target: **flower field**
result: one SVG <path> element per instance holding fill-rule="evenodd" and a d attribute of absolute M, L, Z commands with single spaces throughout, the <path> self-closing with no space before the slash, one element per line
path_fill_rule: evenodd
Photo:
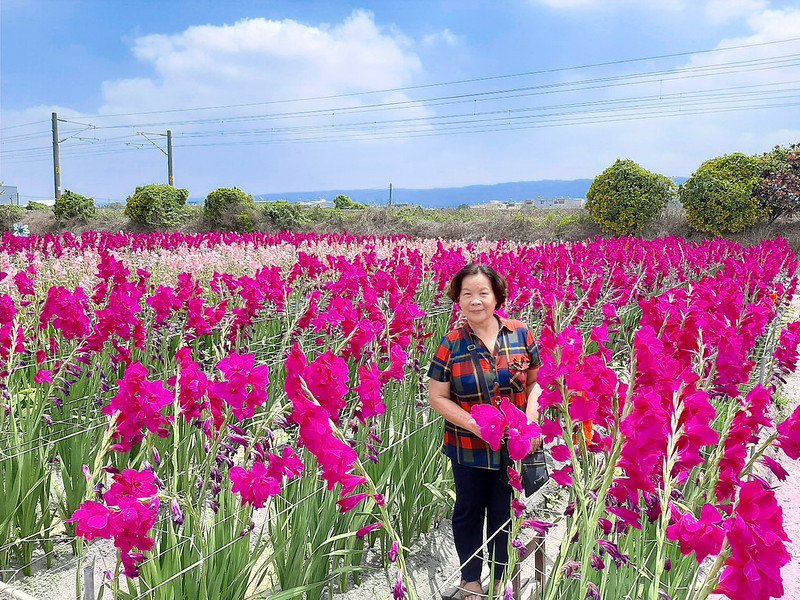
<path fill-rule="evenodd" d="M 783 380 L 797 368 L 800 322 L 788 322 L 788 305 L 798 285 L 798 259 L 782 239 L 747 248 L 721 239 L 694 245 L 673 237 L 649 241 L 631 238 L 530 246 L 506 242 L 461 243 L 393 237 L 237 234 L 88 234 L 2 238 L 0 250 L 0 578 L 31 571 L 31 563 L 67 537 L 77 557 L 98 537 L 114 545 L 119 560 L 104 582 L 110 597 L 129 600 L 195 598 L 322 598 L 357 582 L 366 558 L 379 556 L 394 583 L 385 596 L 417 598 L 406 564 L 411 544 L 450 511 L 452 480 L 440 450 L 442 420 L 428 409 L 424 373 L 437 343 L 457 317 L 443 291 L 453 274 L 470 261 L 491 264 L 509 279 L 506 314 L 529 322 L 541 344 L 542 432 L 557 467 L 551 476 L 568 500 L 562 519 L 567 531 L 543 593 L 546 599 L 703 599 L 715 591 L 735 600 L 783 597 L 780 568 L 789 561 L 780 507 L 766 477 L 781 479 L 781 461 L 800 458 L 800 409 L 780 420 L 776 406 Z M 534 435 L 510 412 L 482 415 L 488 435 Z M 514 539 L 525 527 L 544 533 L 556 523 L 531 520 L 517 498 L 511 524 Z"/>

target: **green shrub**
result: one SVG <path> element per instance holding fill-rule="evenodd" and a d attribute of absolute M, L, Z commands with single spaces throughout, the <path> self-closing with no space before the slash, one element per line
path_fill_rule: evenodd
<path fill-rule="evenodd" d="M 25 208 L 26 210 L 33 211 L 45 211 L 50 210 L 51 207 L 46 204 L 39 202 L 33 201 L 29 201 Z"/>
<path fill-rule="evenodd" d="M 754 196 L 763 210 L 768 214 L 769 223 L 773 223 L 779 218 L 784 216 L 788 217 L 800 213 L 800 144 L 795 144 L 787 148 L 778 146 L 772 151 L 763 155 L 765 165 L 762 180 L 754 187 Z"/>
<path fill-rule="evenodd" d="M 756 223 L 765 213 L 754 196 L 754 188 L 762 179 L 765 163 L 763 158 L 734 153 L 709 160 L 702 164 L 680 188 L 680 200 L 685 210 L 687 221 L 691 227 L 701 232 L 717 235 L 740 232 Z"/>
<path fill-rule="evenodd" d="M 11 229 L 14 223 L 19 222 L 24 218 L 24 210 L 22 207 L 15 205 L 0 205 L 0 229 L 7 231 Z"/>
<path fill-rule="evenodd" d="M 133 223 L 150 228 L 173 228 L 181 224 L 187 218 L 186 202 L 189 196 L 188 190 L 176 188 L 165 184 L 153 184 L 137 187 L 133 195 L 127 198 L 124 213 Z"/>
<path fill-rule="evenodd" d="M 271 228 L 278 231 L 289 230 L 296 230 L 309 222 L 309 218 L 305 213 L 302 207 L 284 200 L 264 203 L 262 211 L 265 218 Z M 319 210 L 325 210 L 320 207 Z"/>
<path fill-rule="evenodd" d="M 676 186 L 670 179 L 662 175 L 650 172 L 631 160 L 618 160 L 595 179 L 587 194 L 586 207 L 593 220 L 604 229 L 619 235 L 627 235 L 641 232 L 660 212 L 676 193 Z"/>
<path fill-rule="evenodd" d="M 348 209 L 362 209 L 366 208 L 366 204 L 359 203 L 354 201 L 348 196 L 339 194 L 335 197 L 333 201 L 335 208 L 343 210 Z"/>
<path fill-rule="evenodd" d="M 81 195 L 66 189 L 60 197 L 56 199 L 53 208 L 53 212 L 57 220 L 62 223 L 69 221 L 78 220 L 83 222 L 87 222 L 96 215 L 96 208 L 93 199 Z"/>
<path fill-rule="evenodd" d="M 253 227 L 252 213 L 255 209 L 255 203 L 252 196 L 235 187 L 233 188 L 220 188 L 208 194 L 204 202 L 203 213 L 205 219 L 212 228 L 245 231 L 252 231 Z"/>

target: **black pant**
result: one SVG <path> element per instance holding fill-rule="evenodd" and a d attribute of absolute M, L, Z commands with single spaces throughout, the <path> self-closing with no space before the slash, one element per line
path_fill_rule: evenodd
<path fill-rule="evenodd" d="M 487 547 L 490 560 L 494 556 L 494 579 L 500 579 L 508 562 L 508 539 L 512 492 L 511 486 L 500 479 L 500 471 L 459 465 L 455 460 L 451 460 L 454 477 L 456 496 L 452 522 L 455 547 L 462 567 L 461 571 L 462 579 L 466 581 L 479 581 L 483 562 L 482 548 L 484 527 L 486 523 Z"/>

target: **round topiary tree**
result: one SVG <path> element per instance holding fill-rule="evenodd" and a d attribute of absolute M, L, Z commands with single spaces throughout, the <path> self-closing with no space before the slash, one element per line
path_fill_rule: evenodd
<path fill-rule="evenodd" d="M 233 188 L 220 188 L 208 194 L 204 202 L 203 213 L 205 219 L 214 229 L 245 230 L 251 230 L 253 226 L 252 212 L 256 209 L 253 197 L 235 187 Z"/>
<path fill-rule="evenodd" d="M 719 236 L 729 233 L 739 232 L 755 224 L 765 213 L 754 194 L 754 188 L 761 182 L 765 164 L 763 158 L 737 153 L 712 159 L 703 163 L 681 187 L 679 194 L 689 225 L 700 232 L 709 233 Z"/>
<path fill-rule="evenodd" d="M 149 228 L 162 229 L 175 227 L 181 224 L 187 216 L 186 203 L 189 196 L 188 190 L 176 188 L 166 184 L 152 184 L 137 187 L 133 195 L 127 197 L 124 213 L 132 222 Z"/>
<path fill-rule="evenodd" d="M 53 208 L 53 212 L 56 218 L 60 222 L 64 222 L 76 220 L 87 222 L 96 215 L 96 208 L 93 199 L 78 194 L 69 190 L 65 190 L 55 201 Z"/>
<path fill-rule="evenodd" d="M 676 185 L 666 176 L 650 172 L 631 160 L 618 160 L 595 179 L 587 194 L 586 208 L 594 221 L 604 229 L 619 235 L 628 235 L 638 233 L 661 212 L 668 202 L 676 196 Z"/>

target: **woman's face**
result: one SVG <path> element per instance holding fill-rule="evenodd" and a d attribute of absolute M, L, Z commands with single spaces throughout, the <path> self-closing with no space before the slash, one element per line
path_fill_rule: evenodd
<path fill-rule="evenodd" d="M 488 277 L 482 274 L 476 274 L 463 278 L 459 298 L 459 306 L 471 326 L 482 326 L 489 322 L 493 317 L 497 302 L 491 283 Z"/>

